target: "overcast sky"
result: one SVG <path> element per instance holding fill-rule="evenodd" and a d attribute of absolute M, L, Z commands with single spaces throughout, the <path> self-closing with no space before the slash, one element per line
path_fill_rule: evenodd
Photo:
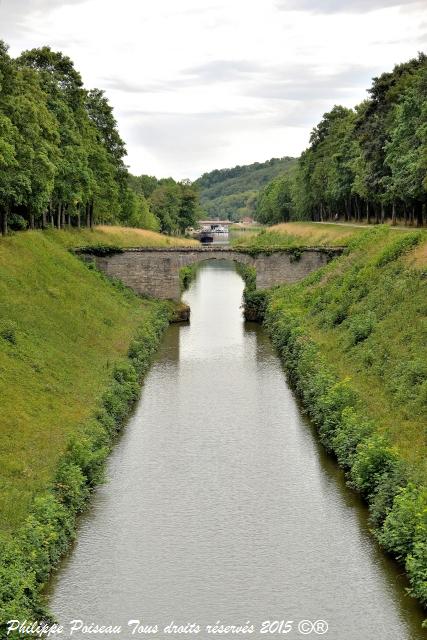
<path fill-rule="evenodd" d="M 18 55 L 22 50 L 47 44 L 68 54 L 82 74 L 86 87 L 104 88 L 114 108 L 120 131 L 128 147 L 128 163 L 132 172 L 194 179 L 205 171 L 288 155 L 296 156 L 307 146 L 310 131 L 324 113 L 337 103 L 352 106 L 364 99 L 372 77 L 427 49 L 427 12 L 424 2 L 397 0 L 44 0 L 0 0 L 0 37 L 10 45 L 12 55 Z"/>

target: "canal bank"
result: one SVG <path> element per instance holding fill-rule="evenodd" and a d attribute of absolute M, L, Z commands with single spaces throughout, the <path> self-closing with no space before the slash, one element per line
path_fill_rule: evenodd
<path fill-rule="evenodd" d="M 173 621 L 177 624 L 215 625 L 219 621 L 232 625 L 253 623 L 257 639 L 264 620 L 310 621 L 325 620 L 329 623 L 328 639 L 422 639 L 421 615 L 413 600 L 405 595 L 406 581 L 396 572 L 396 566 L 379 552 L 368 532 L 365 508 L 345 485 L 341 472 L 323 452 L 288 387 L 279 361 L 263 328 L 243 322 L 240 308 L 243 283 L 229 263 L 204 264 L 184 298 L 192 308 L 191 325 L 170 327 L 148 375 L 135 412 L 109 460 L 107 483 L 96 491 L 88 513 L 83 516 L 76 545 L 52 582 L 51 606 L 61 623 L 76 618 L 126 626 L 131 618 L 159 627 L 158 637 L 170 637 L 161 630 Z M 301 637 L 295 627 L 287 637 Z"/>

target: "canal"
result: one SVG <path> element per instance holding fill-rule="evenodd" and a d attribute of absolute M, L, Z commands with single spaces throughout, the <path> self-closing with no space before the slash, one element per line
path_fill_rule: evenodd
<path fill-rule="evenodd" d="M 195 633 L 170 634 L 163 630 L 168 625 L 200 624 L 199 637 L 318 637 L 324 626 L 312 624 L 322 620 L 328 625 L 327 640 L 421 640 L 422 614 L 405 592 L 406 583 L 395 565 L 378 550 L 369 533 L 365 508 L 344 483 L 342 473 L 323 452 L 286 381 L 282 367 L 263 328 L 244 324 L 240 310 L 243 282 L 230 262 L 205 262 L 185 298 L 192 310 L 191 325 L 170 327 L 145 382 L 138 405 L 109 460 L 106 483 L 96 491 L 88 511 L 81 520 L 77 542 L 51 582 L 50 604 L 59 621 L 66 625 L 74 619 L 106 625 L 122 625 L 121 638 L 143 637 L 148 634 L 134 634 L 128 620 L 140 620 L 142 625 L 158 626 L 157 638 L 186 637 Z M 260 633 L 263 621 L 287 621 L 289 633 Z M 254 627 L 253 634 L 213 633 L 216 624 Z M 76 631 L 72 638 L 96 637 Z M 279 624 L 264 627 L 276 632 Z"/>

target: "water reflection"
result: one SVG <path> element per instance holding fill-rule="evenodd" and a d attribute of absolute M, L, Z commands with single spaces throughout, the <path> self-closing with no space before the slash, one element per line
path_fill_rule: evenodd
<path fill-rule="evenodd" d="M 406 598 L 394 565 L 379 553 L 367 530 L 365 510 L 343 482 L 341 473 L 321 449 L 286 383 L 283 370 L 262 327 L 243 324 L 240 306 L 243 283 L 229 262 L 203 263 L 197 279 L 185 297 L 193 312 L 190 326 L 171 326 L 145 383 L 137 410 L 112 455 L 108 470 L 109 482 L 97 491 L 90 512 L 82 521 L 77 545 L 53 583 L 51 605 L 61 622 L 76 618 L 126 626 L 129 619 L 141 619 L 162 628 L 172 621 L 179 624 L 195 621 L 202 625 L 223 622 L 238 625 L 250 621 L 258 631 L 263 620 L 312 620 L 322 619 L 329 622 L 328 640 L 422 639 L 420 613 L 413 602 Z M 302 635 L 294 630 L 285 637 L 298 638 Z M 264 638 L 257 630 L 251 637 Z M 172 637 L 160 632 L 157 637 Z"/>

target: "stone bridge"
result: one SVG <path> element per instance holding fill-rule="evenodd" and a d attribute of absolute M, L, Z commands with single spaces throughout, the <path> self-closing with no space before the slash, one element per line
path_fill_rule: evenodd
<path fill-rule="evenodd" d="M 258 289 L 268 288 L 279 284 L 296 282 L 323 266 L 333 257 L 342 252 L 342 248 L 309 248 L 298 250 L 275 250 L 269 254 L 263 253 L 253 255 L 227 247 L 197 247 L 149 248 L 132 248 L 102 256 L 91 255 L 90 249 L 76 252 L 93 257 L 98 268 L 106 274 L 119 279 L 137 293 L 163 299 L 179 299 L 181 295 L 179 273 L 182 267 L 212 259 L 233 260 L 256 268 L 256 285 Z"/>

